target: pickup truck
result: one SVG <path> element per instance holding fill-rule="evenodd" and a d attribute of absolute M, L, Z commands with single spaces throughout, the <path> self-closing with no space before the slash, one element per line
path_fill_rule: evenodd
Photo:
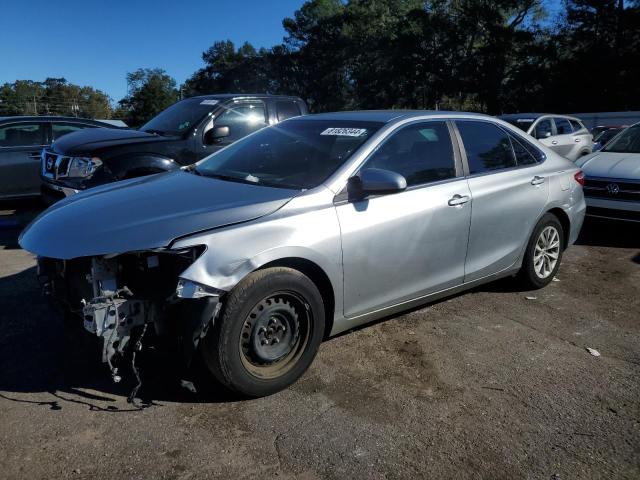
<path fill-rule="evenodd" d="M 234 94 L 219 94 L 194 97 L 182 100 L 169 107 L 138 129 L 92 129 L 75 132 L 61 138 L 42 151 L 41 164 L 42 194 L 45 202 L 50 203 L 88 188 L 111 182 L 178 169 L 190 165 L 245 136 L 265 126 L 275 124 L 283 120 L 308 113 L 307 105 L 299 98 L 290 96 Z"/>

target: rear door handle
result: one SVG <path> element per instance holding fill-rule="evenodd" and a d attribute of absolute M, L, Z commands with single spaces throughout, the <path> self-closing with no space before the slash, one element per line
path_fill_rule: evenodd
<path fill-rule="evenodd" d="M 581 141 L 580 138 L 576 138 L 574 141 L 577 143 L 579 143 Z"/>
<path fill-rule="evenodd" d="M 535 177 L 531 180 L 531 184 L 534 185 L 539 185 L 544 183 L 546 178 L 538 176 L 533 176 Z"/>
<path fill-rule="evenodd" d="M 470 196 L 462 196 L 458 194 L 456 194 L 448 201 L 448 205 L 451 206 L 460 206 L 466 203 L 470 200 Z"/>
<path fill-rule="evenodd" d="M 558 141 L 557 140 L 553 140 L 551 143 L 554 145 L 557 145 L 558 143 Z"/>
<path fill-rule="evenodd" d="M 40 159 L 41 157 L 41 152 L 31 152 L 33 153 L 29 153 L 28 156 L 31 159 Z"/>

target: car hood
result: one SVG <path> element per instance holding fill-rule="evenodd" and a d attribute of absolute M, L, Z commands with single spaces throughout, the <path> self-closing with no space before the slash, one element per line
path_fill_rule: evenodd
<path fill-rule="evenodd" d="M 179 137 L 163 136 L 137 130 L 129 129 L 95 128 L 88 128 L 68 134 L 53 142 L 52 147 L 53 151 L 60 154 L 69 156 L 87 154 L 103 148 L 108 147 L 138 143 L 154 143 L 161 142 L 174 141 Z"/>
<path fill-rule="evenodd" d="M 632 153 L 598 152 L 582 158 L 576 162 L 577 166 L 581 168 L 587 176 L 594 177 L 606 177 L 624 179 L 640 179 L 640 154 Z"/>
<path fill-rule="evenodd" d="M 252 220 L 276 211 L 296 195 L 298 191 L 224 181 L 200 176 L 182 171 L 178 171 L 107 184 L 70 197 L 52 206 L 33 221 L 21 234 L 19 241 L 21 247 L 40 256 L 61 259 L 121 253 L 169 246 L 174 239 L 201 231 Z"/>

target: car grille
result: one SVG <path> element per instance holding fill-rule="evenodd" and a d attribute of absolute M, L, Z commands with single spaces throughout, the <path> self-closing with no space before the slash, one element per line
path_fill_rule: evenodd
<path fill-rule="evenodd" d="M 614 200 L 636 201 L 640 202 L 640 181 L 625 179 L 619 179 L 597 178 L 587 177 L 585 180 L 584 191 L 585 197 L 598 198 L 604 198 Z"/>
<path fill-rule="evenodd" d="M 69 167 L 70 157 L 62 156 L 46 150 L 44 150 L 41 157 L 42 165 L 42 175 L 51 179 L 55 179 L 67 176 Z"/>

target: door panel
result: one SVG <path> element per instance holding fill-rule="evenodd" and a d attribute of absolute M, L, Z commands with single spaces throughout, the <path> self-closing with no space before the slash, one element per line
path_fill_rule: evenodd
<path fill-rule="evenodd" d="M 336 206 L 341 228 L 343 252 L 345 315 L 351 317 L 461 284 L 464 276 L 464 268 L 471 211 L 471 201 L 454 207 L 447 203 L 456 195 L 469 197 L 470 193 L 465 178 L 444 183 L 342 205 Z"/>
<path fill-rule="evenodd" d="M 532 229 L 547 201 L 550 183 L 541 172 L 535 158 L 524 145 L 525 140 L 516 138 L 489 121 L 456 121 L 457 126 L 471 175 L 468 179 L 473 205 L 467 259 L 465 267 L 465 283 L 508 269 L 516 262 L 526 243 Z M 517 167 L 534 163 L 533 167 Z"/>
<path fill-rule="evenodd" d="M 555 128 L 555 135 L 545 140 L 543 143 L 560 155 L 564 157 L 570 157 L 575 147 L 572 128 L 568 120 L 561 118 L 554 118 Z"/>
<path fill-rule="evenodd" d="M 43 123 L 18 123 L 0 127 L 0 197 L 26 196 L 39 195 L 40 191 L 40 155 L 45 139 Z"/>
<path fill-rule="evenodd" d="M 423 121 L 410 124 L 399 129 L 380 145 L 366 162 L 363 169 L 372 168 L 388 170 L 401 174 L 407 181 L 408 189 L 400 193 L 390 194 L 338 205 L 336 208 L 341 227 L 343 252 L 345 316 L 352 317 L 462 284 L 471 212 L 470 192 L 466 181 L 462 176 L 462 168 L 452 146 L 450 128 L 445 121 Z"/>
<path fill-rule="evenodd" d="M 469 186 L 473 199 L 473 213 L 471 221 L 468 256 L 465 271 L 465 283 L 505 270 L 514 264 L 522 251 L 535 224 L 547 202 L 549 189 L 549 179 L 545 177 L 542 183 L 533 185 L 537 170 L 535 167 L 510 170 L 469 178 Z"/>

